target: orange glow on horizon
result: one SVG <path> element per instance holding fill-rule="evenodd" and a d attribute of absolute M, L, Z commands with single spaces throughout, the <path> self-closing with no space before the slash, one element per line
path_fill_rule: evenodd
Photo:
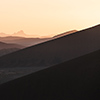
<path fill-rule="evenodd" d="M 96 25 L 100 23 L 100 5 L 100 0 L 86 0 L 82 1 L 78 0 L 1 0 L 0 3 L 0 32 L 3 32 L 8 34 L 12 34 L 20 30 L 24 30 L 26 34 L 29 34 L 39 36 L 50 36 L 72 30 L 80 30 Z"/>

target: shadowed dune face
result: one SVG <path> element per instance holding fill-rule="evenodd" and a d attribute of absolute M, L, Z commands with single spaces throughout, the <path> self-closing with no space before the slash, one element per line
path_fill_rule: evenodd
<path fill-rule="evenodd" d="M 16 51 L 21 50 L 18 48 L 10 48 L 6 49 L 1 49 L 0 52 L 0 56 L 2 56 Z"/>
<path fill-rule="evenodd" d="M 23 77 L 12 81 L 4 84 L 0 85 L 0 98 L 2 98 L 2 100 L 8 100 L 6 99 L 13 100 L 99 100 L 100 98 L 100 50 L 93 53 L 77 58 L 66 62 L 37 72 Z"/>
<path fill-rule="evenodd" d="M 100 49 L 100 25 L 97 25 L 97 26 L 81 31 L 75 33 L 62 37 L 52 40 L 27 48 L 11 54 L 7 55 L 4 56 L 0 58 L 0 67 L 20 67 L 37 66 L 50 66 L 56 64 L 73 59 L 74 58 L 84 55 L 89 53 Z M 6 60 L 6 64 L 5 62 Z"/>

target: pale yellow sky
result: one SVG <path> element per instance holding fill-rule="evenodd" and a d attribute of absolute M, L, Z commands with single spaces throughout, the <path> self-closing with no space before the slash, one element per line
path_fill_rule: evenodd
<path fill-rule="evenodd" d="M 0 32 L 11 34 L 20 30 L 24 30 L 26 32 L 24 33 L 30 34 L 43 36 L 46 35 L 51 35 L 64 32 L 66 31 L 73 30 L 73 29 L 80 30 L 88 27 L 93 26 L 100 23 L 100 0 L 0 0 Z"/>

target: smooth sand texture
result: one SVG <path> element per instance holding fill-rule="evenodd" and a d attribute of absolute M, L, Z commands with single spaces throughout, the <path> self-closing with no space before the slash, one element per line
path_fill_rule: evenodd
<path fill-rule="evenodd" d="M 0 98 L 3 100 L 100 100 L 100 51 L 96 51 L 96 52 L 80 57 L 52 67 L 45 69 L 29 75 L 23 77 L 12 81 L 4 84 L 0 85 Z"/>

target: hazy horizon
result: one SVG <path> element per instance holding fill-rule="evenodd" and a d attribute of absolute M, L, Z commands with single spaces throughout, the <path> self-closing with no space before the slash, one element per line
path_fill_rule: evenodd
<path fill-rule="evenodd" d="M 20 30 L 22 30 L 27 34 L 41 36 L 49 36 L 54 35 L 68 31 L 75 30 L 81 30 L 99 24 L 100 20 L 100 16 L 99 12 L 100 6 L 99 7 L 100 1 L 98 0 L 86 0 L 82 1 L 78 0 L 56 0 L 55 1 L 51 0 L 13 0 L 2 0 L 4 1 L 0 1 L 0 14 L 1 12 L 0 21 L 0 33 L 2 32 L 8 34 L 12 34 Z"/>

